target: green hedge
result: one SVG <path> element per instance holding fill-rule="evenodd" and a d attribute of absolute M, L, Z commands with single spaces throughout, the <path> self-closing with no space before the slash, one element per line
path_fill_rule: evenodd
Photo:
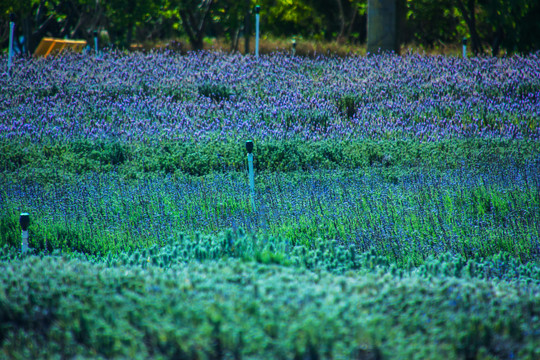
<path fill-rule="evenodd" d="M 59 174 L 83 174 L 89 172 L 106 172 L 115 171 L 126 177 L 141 177 L 146 173 L 204 175 L 214 172 L 235 171 L 244 171 L 246 167 L 245 144 L 236 142 L 209 142 L 200 144 L 169 141 L 158 143 L 93 142 L 83 140 L 66 143 L 44 144 L 21 144 L 17 141 L 0 143 L 0 171 L 7 175 L 30 176 L 36 178 L 57 180 Z M 435 170 L 459 167 L 464 163 L 485 166 L 503 161 L 521 162 L 540 155 L 540 148 L 533 142 L 522 140 L 496 140 L 470 139 L 466 140 L 446 140 L 437 142 L 397 141 L 320 141 L 316 142 L 290 141 L 256 141 L 255 146 L 255 167 L 257 171 L 269 172 L 320 169 L 350 169 L 372 167 L 393 168 L 397 167 L 428 166 Z"/>

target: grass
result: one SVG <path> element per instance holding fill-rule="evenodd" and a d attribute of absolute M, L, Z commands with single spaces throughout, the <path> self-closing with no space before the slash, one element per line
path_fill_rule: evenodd
<path fill-rule="evenodd" d="M 259 54 L 268 54 L 276 52 L 292 53 L 293 49 L 293 38 L 296 42 L 295 54 L 299 56 L 314 57 L 321 55 L 344 56 L 355 55 L 366 56 L 366 44 L 334 41 L 326 41 L 307 39 L 300 37 L 285 38 L 262 35 L 259 44 Z M 441 55 L 458 57 L 462 56 L 462 48 L 461 44 L 440 44 L 431 48 L 426 47 L 413 43 L 402 44 L 400 50 L 400 54 L 409 54 L 416 53 L 431 56 Z M 186 52 L 192 50 L 187 38 L 180 38 L 164 43 L 159 43 L 149 42 L 141 44 L 134 44 L 129 50 L 136 51 L 148 51 L 166 48 L 177 51 Z M 240 39 L 236 51 L 230 41 L 222 38 L 205 38 L 204 45 L 204 49 L 209 51 L 232 52 L 244 53 L 245 47 L 244 39 Z M 250 43 L 250 53 L 254 54 L 255 41 L 253 36 Z"/>

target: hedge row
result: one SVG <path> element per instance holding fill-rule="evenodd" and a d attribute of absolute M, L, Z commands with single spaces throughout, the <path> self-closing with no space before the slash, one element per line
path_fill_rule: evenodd
<path fill-rule="evenodd" d="M 61 173 L 83 174 L 89 172 L 106 172 L 115 171 L 124 176 L 133 178 L 142 176 L 146 173 L 205 175 L 215 172 L 246 170 L 246 155 L 244 143 L 228 142 L 187 143 L 166 141 L 158 143 L 133 142 L 129 143 L 81 140 L 67 143 L 37 144 L 30 143 L 22 144 L 16 141 L 7 141 L 0 144 L 0 171 L 6 174 L 24 174 L 47 179 Z M 455 139 L 436 142 L 402 141 L 321 141 L 315 142 L 293 141 L 255 141 L 255 167 L 257 171 L 269 172 L 320 169 L 350 169 L 372 167 L 392 168 L 398 166 L 428 166 L 435 169 L 455 168 L 465 163 L 486 166 L 495 163 L 512 161 L 518 163 L 540 155 L 540 148 L 533 142 L 518 140 Z"/>

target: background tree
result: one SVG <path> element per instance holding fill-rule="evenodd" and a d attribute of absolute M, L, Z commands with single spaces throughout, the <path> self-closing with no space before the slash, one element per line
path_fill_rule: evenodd
<path fill-rule="evenodd" d="M 56 16 L 56 23 L 54 29 L 50 32 L 54 32 L 56 37 L 65 38 L 71 38 L 84 39 L 90 42 L 93 38 L 93 31 L 105 25 L 106 18 L 104 10 L 99 1 L 93 0 L 66 0 L 59 1 L 57 6 L 51 11 L 51 15 Z"/>
<path fill-rule="evenodd" d="M 238 1 L 236 0 L 220 0 L 215 3 L 211 13 L 211 21 L 209 25 L 211 32 L 216 35 L 224 38 L 231 43 L 231 47 L 232 51 L 238 51 L 240 37 L 243 35 L 249 37 L 251 34 L 251 21 L 248 21 L 252 15 L 252 10 L 256 4 L 255 0 Z M 247 48 L 246 53 L 250 51 Z"/>
<path fill-rule="evenodd" d="M 284 0 L 266 0 L 260 2 L 261 8 L 261 21 L 265 30 L 276 36 L 284 36 L 301 35 L 310 38 L 320 39 L 324 37 L 324 26 L 323 19 L 311 5 L 308 0 L 300 0 L 296 1 Z"/>
<path fill-rule="evenodd" d="M 159 10 L 162 5 L 161 0 L 107 0 L 104 5 L 107 18 L 107 29 L 112 40 L 122 45 L 127 48 L 133 41 L 133 36 L 137 28 L 143 26 L 144 23 L 148 23 L 157 20 L 159 14 Z"/>
<path fill-rule="evenodd" d="M 481 0 L 480 5 L 483 17 L 482 22 L 484 24 L 482 36 L 491 47 L 492 53 L 495 57 L 499 54 L 501 47 L 510 52 L 528 50 L 526 45 L 527 31 L 532 29 L 537 39 L 540 34 L 539 18 L 530 22 L 526 20 L 529 13 L 540 7 L 539 2 L 531 0 Z M 527 25 L 532 24 L 532 26 Z"/>
<path fill-rule="evenodd" d="M 265 34 L 281 37 L 299 36 L 309 40 L 337 41 L 343 43 L 364 43 L 366 39 L 366 0 L 106 0 L 1 0 L 0 5 L 0 48 L 7 49 L 9 30 L 9 12 L 16 14 L 17 47 L 28 54 L 32 53 L 43 36 L 81 38 L 91 42 L 93 30 L 106 30 L 114 43 L 125 48 L 134 42 L 165 42 L 173 38 L 187 37 L 192 49 L 203 49 L 203 39 L 208 36 L 221 38 L 230 43 L 233 51 L 239 50 L 240 39 L 244 37 L 244 51 L 248 52 L 249 38 L 254 31 L 253 8 L 255 4 L 261 5 L 261 31 Z M 491 54 L 522 52 L 528 52 L 540 49 L 540 0 L 397 0 L 399 11 L 403 16 L 397 23 L 401 43 L 413 42 L 428 48 L 460 43 L 461 37 L 468 36 L 473 54 L 484 54 L 484 49 L 491 49 Z"/>
<path fill-rule="evenodd" d="M 477 26 L 477 10 L 478 6 L 476 0 L 456 0 L 456 4 L 463 18 L 467 25 L 469 30 L 471 41 L 471 47 L 474 54 L 476 55 L 481 52 L 483 52 L 483 48 L 480 37 L 478 33 Z"/>
<path fill-rule="evenodd" d="M 197 50 L 203 49 L 203 40 L 206 33 L 207 26 L 211 19 L 211 14 L 214 4 L 214 0 L 166 0 L 162 13 L 166 13 L 169 18 L 181 24 L 184 31 L 188 38 L 191 45 L 192 49 Z"/>
<path fill-rule="evenodd" d="M 408 1 L 406 13 L 406 23 L 404 31 L 406 41 L 413 41 L 426 47 L 431 49 L 440 46 L 459 43 L 460 39 L 465 35 L 466 28 L 462 26 L 462 21 L 459 13 L 453 5 L 454 0 L 417 0 L 417 1 Z"/>
<path fill-rule="evenodd" d="M 525 53 L 540 50 L 540 20 L 540 1 L 531 1 L 526 12 L 521 20 L 517 22 L 517 41 L 514 42 L 511 35 L 504 37 L 502 43 L 505 48 L 517 52 Z"/>
<path fill-rule="evenodd" d="M 477 55 L 484 52 L 484 46 L 489 46 L 493 55 L 498 55 L 502 47 L 508 52 L 523 51 L 531 51 L 539 48 L 540 24 L 538 17 L 540 5 L 537 0 L 455 0 L 455 4 L 467 26 L 470 34 L 472 49 L 473 53 Z"/>
<path fill-rule="evenodd" d="M 92 0 L 65 0 L 47 1 L 29 0 L 23 1 L 5 0 L 1 5 L 0 10 L 4 14 L 3 19 L 7 19 L 10 12 L 13 12 L 16 16 L 16 22 L 17 26 L 16 31 L 18 35 L 22 35 L 23 40 L 19 42 L 19 37 L 17 37 L 18 47 L 23 50 L 25 54 L 31 54 L 37 46 L 42 37 L 47 36 L 52 36 L 62 38 L 83 38 L 89 40 L 91 39 L 93 30 L 103 23 L 105 18 L 103 10 L 98 1 Z M 5 30 L 0 31 L 2 35 Z"/>
<path fill-rule="evenodd" d="M 309 5 L 316 10 L 316 15 L 320 17 L 324 28 L 325 40 L 336 40 L 341 43 L 360 39 L 365 42 L 366 30 L 367 0 L 336 0 L 330 1 L 326 0 L 309 0 Z"/>

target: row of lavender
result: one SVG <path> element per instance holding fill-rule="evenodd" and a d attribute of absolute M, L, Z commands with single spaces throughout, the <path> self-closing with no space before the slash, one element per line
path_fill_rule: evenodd
<path fill-rule="evenodd" d="M 309 59 L 276 54 L 256 58 L 247 56 L 202 52 L 182 56 L 168 53 L 134 54 L 106 53 L 100 58 L 72 54 L 44 59 L 16 59 L 11 76 L 0 75 L 0 140 L 68 141 L 74 138 L 136 140 L 173 139 L 185 141 L 292 139 L 418 139 L 429 142 L 444 138 L 468 137 L 540 139 L 540 54 L 533 54 L 522 57 L 465 59 L 448 57 L 408 55 Z M 7 59 L 4 55 L 0 60 L 0 68 L 6 68 Z"/>
<path fill-rule="evenodd" d="M 521 167 L 500 165 L 486 170 L 464 168 L 437 174 L 423 172 L 405 176 L 395 183 L 388 182 L 376 173 L 330 171 L 289 174 L 268 174 L 257 179 L 256 212 L 250 206 L 247 179 L 218 173 L 201 179 L 190 177 L 179 179 L 159 177 L 133 182 L 124 180 L 114 173 L 80 176 L 72 184 L 44 186 L 33 183 L 0 182 L 4 190 L 0 192 L 0 215 L 8 222 L 11 214 L 29 211 L 33 216 L 32 248 L 68 249 L 91 253 L 113 252 L 165 243 L 177 237 L 179 232 L 208 234 L 242 227 L 250 233 L 269 234 L 287 239 L 291 245 L 300 244 L 311 246 L 317 238 L 335 239 L 360 251 L 372 250 L 394 262 L 420 264 L 428 257 L 448 252 L 466 257 L 491 256 L 503 250 L 521 261 L 537 260 L 540 255 L 540 224 L 539 161 Z M 14 246 L 19 234 L 6 232 L 2 235 Z"/>

